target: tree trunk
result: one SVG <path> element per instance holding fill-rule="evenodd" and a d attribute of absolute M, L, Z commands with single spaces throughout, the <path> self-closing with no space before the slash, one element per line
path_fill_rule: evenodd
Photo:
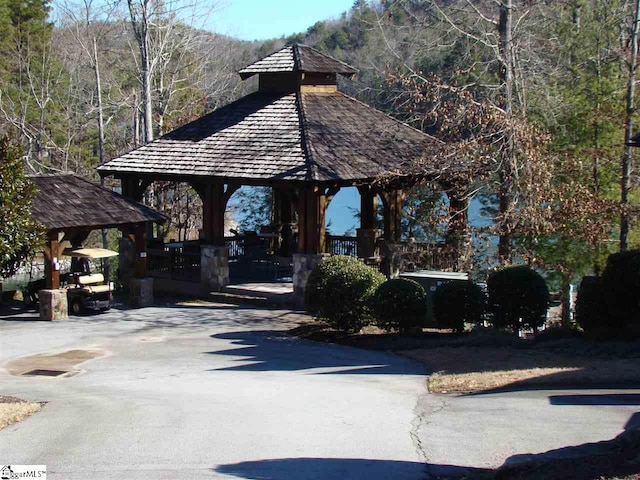
<path fill-rule="evenodd" d="M 149 32 L 150 0 L 140 0 L 139 9 L 138 4 L 134 4 L 136 0 L 127 0 L 130 16 L 130 22 L 139 48 L 140 58 L 140 78 L 142 89 L 142 100 L 144 139 L 144 143 L 148 143 L 153 140 L 153 121 L 152 108 L 151 79 L 150 43 Z"/>
<path fill-rule="evenodd" d="M 629 219 L 628 214 L 631 168 L 631 148 L 629 144 L 632 135 L 634 106 L 635 83 L 638 49 L 638 29 L 640 21 L 640 0 L 636 0 L 633 23 L 630 40 L 631 48 L 630 57 L 628 63 L 628 79 L 626 99 L 625 132 L 625 142 L 624 151 L 621 168 L 621 199 L 622 209 L 620 221 L 620 232 L 619 245 L 620 251 L 625 251 L 628 247 Z"/>
<path fill-rule="evenodd" d="M 98 131 L 98 141 L 99 163 L 101 165 L 105 163 L 105 144 L 104 121 L 103 108 L 101 90 L 101 80 L 98 55 L 97 42 L 95 37 L 92 37 L 92 44 L 93 62 L 96 90 L 97 115 Z M 103 263 L 104 267 L 104 276 L 109 283 L 110 277 L 110 258 L 105 258 Z M 107 229 L 102 229 L 101 233 L 103 248 L 108 249 L 108 245 Z M 104 177 L 100 176 L 100 184 L 103 188 L 105 184 Z"/>
<path fill-rule="evenodd" d="M 507 117 L 507 130 L 505 134 L 505 143 L 501 160 L 501 167 L 499 175 L 499 212 L 501 223 L 498 251 L 500 264 L 510 263 L 512 258 L 512 233 L 513 197 L 513 167 L 515 163 L 515 154 L 513 134 L 511 130 L 511 119 L 513 111 L 513 89 L 514 85 L 513 64 L 513 46 L 512 29 L 513 7 L 512 0 L 504 0 L 500 5 L 500 17 L 498 25 L 499 37 L 499 48 L 502 65 L 503 101 L 503 108 Z"/>

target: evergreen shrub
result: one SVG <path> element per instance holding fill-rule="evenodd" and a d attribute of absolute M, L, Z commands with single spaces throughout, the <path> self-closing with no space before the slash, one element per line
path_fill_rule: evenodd
<path fill-rule="evenodd" d="M 332 327 L 347 332 L 358 332 L 371 316 L 370 307 L 370 300 L 375 291 L 385 280 L 385 276 L 354 257 L 346 256 L 331 256 L 323 259 L 312 271 L 307 282 L 305 292 L 305 306 L 309 312 L 324 320 Z"/>
<path fill-rule="evenodd" d="M 545 281 L 542 276 L 527 266 L 513 266 L 494 272 L 490 275 L 487 282 L 488 296 L 488 305 L 493 325 L 497 328 L 511 328 L 515 333 L 524 328 L 531 328 L 535 331 L 544 324 L 549 306 L 549 291 Z"/>
<path fill-rule="evenodd" d="M 399 278 L 388 280 L 378 287 L 372 299 L 373 310 L 378 326 L 388 331 L 393 330 L 403 332 L 422 327 L 426 313 L 426 295 L 422 286 L 413 280 Z"/>
<path fill-rule="evenodd" d="M 441 285 L 436 290 L 433 297 L 434 313 L 439 328 L 449 328 L 459 332 L 464 332 L 465 323 L 477 325 L 482 324 L 486 310 L 487 302 L 485 292 L 477 285 L 471 281 L 467 280 L 454 280 Z"/>

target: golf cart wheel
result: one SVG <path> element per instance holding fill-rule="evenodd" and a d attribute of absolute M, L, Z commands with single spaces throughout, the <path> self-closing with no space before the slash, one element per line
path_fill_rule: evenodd
<path fill-rule="evenodd" d="M 75 299 L 71 301 L 69 308 L 70 312 L 75 315 L 79 315 L 83 312 L 83 308 L 80 300 L 79 299 Z"/>

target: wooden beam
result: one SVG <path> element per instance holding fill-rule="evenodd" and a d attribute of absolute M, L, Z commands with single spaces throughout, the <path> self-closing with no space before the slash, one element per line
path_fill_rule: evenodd
<path fill-rule="evenodd" d="M 192 184 L 193 188 L 197 191 L 201 198 L 203 203 L 203 228 L 205 240 L 207 244 L 218 246 L 224 246 L 224 226 L 226 206 L 228 201 L 232 195 L 241 185 L 239 184 L 229 184 L 225 189 L 225 184 L 221 182 L 214 182 L 203 184 Z"/>
<path fill-rule="evenodd" d="M 153 181 L 151 178 L 141 178 L 134 176 L 121 176 L 121 187 L 122 195 L 127 198 L 140 202 L 142 200 L 144 193 Z"/>
<path fill-rule="evenodd" d="M 384 240 L 394 242 L 400 240 L 402 210 L 402 206 L 405 195 L 404 191 L 397 189 L 381 192 L 380 196 L 382 198 L 384 209 Z"/>
<path fill-rule="evenodd" d="M 298 249 L 299 253 L 315 254 L 320 253 L 320 193 L 318 185 L 311 185 L 300 188 L 298 195 L 298 219 L 299 223 L 298 240 L 299 240 Z"/>
<path fill-rule="evenodd" d="M 147 270 L 147 250 L 146 223 L 136 224 L 134 231 L 135 259 L 135 276 L 138 278 L 142 278 L 146 276 Z"/>
<path fill-rule="evenodd" d="M 360 228 L 365 229 L 371 229 L 375 228 L 377 217 L 377 212 L 378 198 L 376 193 L 371 186 L 359 186 L 358 190 L 360 194 L 361 205 L 360 212 Z"/>
<path fill-rule="evenodd" d="M 53 232 L 49 232 L 47 236 L 44 252 L 45 262 L 45 273 L 46 289 L 60 289 L 60 278 L 59 265 L 61 253 L 64 249 L 64 242 L 61 241 L 64 235 L 57 231 Z"/>

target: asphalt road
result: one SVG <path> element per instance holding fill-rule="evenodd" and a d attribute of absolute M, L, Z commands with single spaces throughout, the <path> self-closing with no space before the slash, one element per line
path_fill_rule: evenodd
<path fill-rule="evenodd" d="M 1 394 L 48 402 L 43 410 L 31 418 L 0 431 L 0 463 L 47 465 L 48 478 L 70 480 L 141 478 L 150 479 L 245 478 L 278 479 L 424 479 L 425 467 L 414 437 L 417 400 L 426 393 L 423 368 L 410 360 L 383 354 L 292 339 L 283 333 L 299 319 L 284 312 L 244 309 L 231 306 L 205 307 L 200 306 L 122 311 L 54 323 L 38 322 L 0 321 L 0 364 L 7 369 L 8 361 L 31 354 L 79 349 L 101 349 L 108 355 L 78 365 L 83 373 L 67 378 L 24 377 L 0 373 Z"/>
<path fill-rule="evenodd" d="M 550 455 L 575 455 L 586 443 L 610 439 L 625 429 L 639 426 L 640 391 L 525 391 L 479 395 L 433 395 L 426 392 L 426 372 L 421 365 L 404 358 L 345 347 L 303 341 L 286 336 L 284 332 L 304 319 L 290 312 L 217 305 L 196 305 L 112 311 L 106 314 L 75 318 L 61 322 L 34 322 L 0 316 L 0 394 L 48 402 L 41 412 L 0 432 L 0 464 L 46 464 L 49 479 L 74 480 L 138 478 L 153 479 L 245 478 L 266 480 L 349 479 L 423 479 L 441 473 L 465 473 L 471 468 L 487 468 L 526 458 L 526 454 L 558 449 Z M 67 378 L 27 377 L 8 373 L 15 361 L 36 354 L 51 354 L 80 349 L 101 351 L 102 356 L 73 367 L 79 373 Z"/>

